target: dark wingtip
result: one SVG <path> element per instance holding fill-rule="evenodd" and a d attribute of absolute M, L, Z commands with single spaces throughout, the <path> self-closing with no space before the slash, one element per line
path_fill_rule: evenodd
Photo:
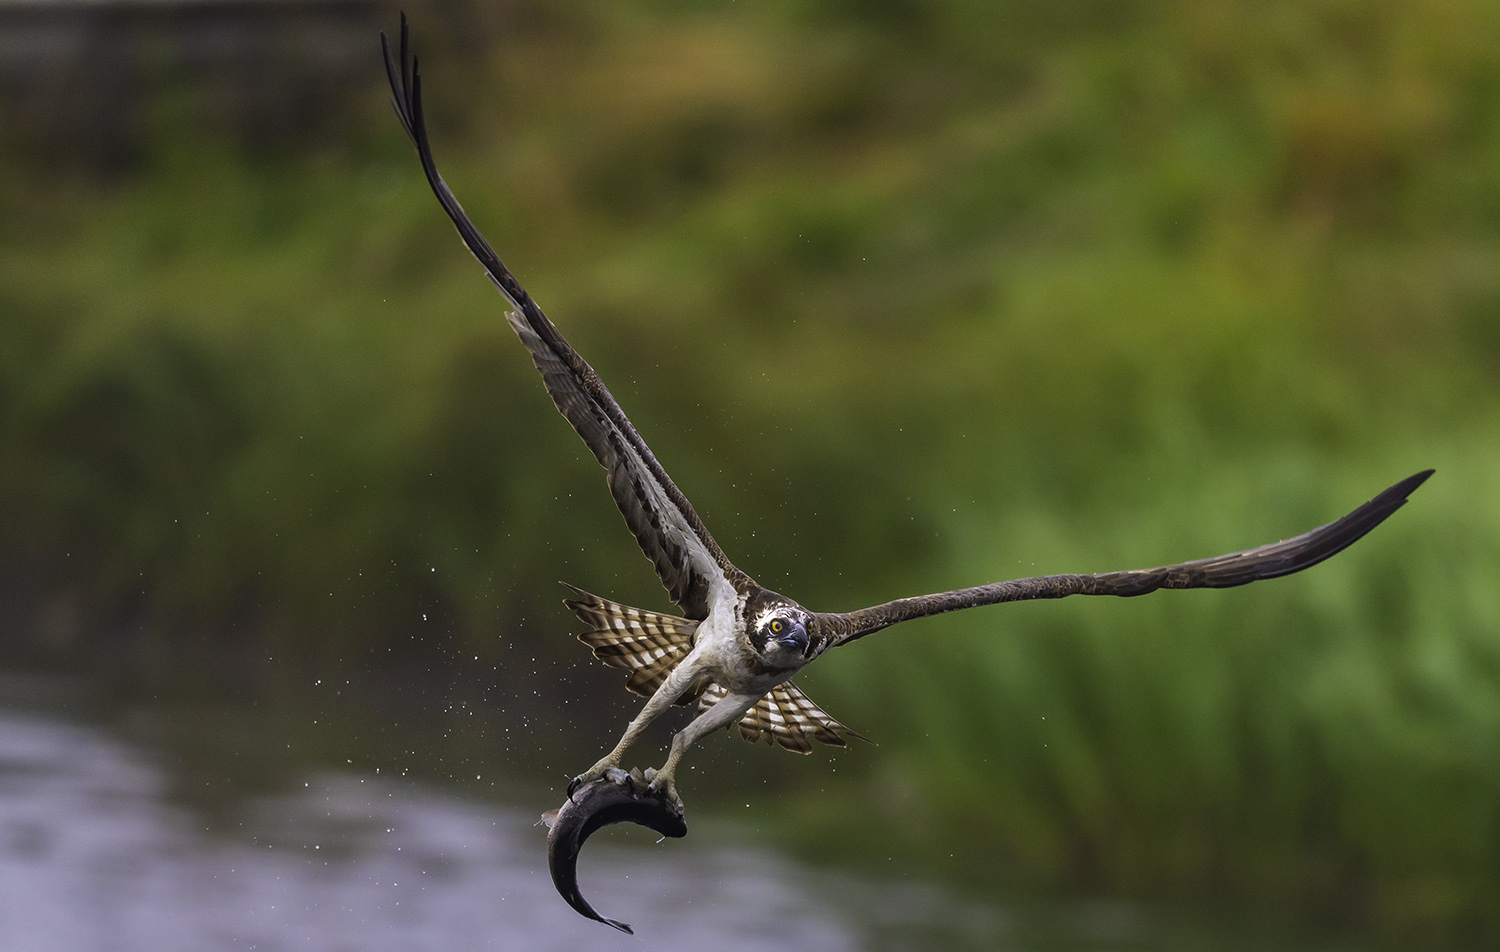
<path fill-rule="evenodd" d="M 1404 479 L 1385 490 L 1361 508 L 1377 517 L 1368 526 L 1365 531 L 1382 521 L 1406 503 L 1410 495 L 1435 473 L 1435 469 L 1428 468 Z"/>
<path fill-rule="evenodd" d="M 1429 468 L 1413 475 L 1400 483 L 1395 487 L 1402 490 L 1403 495 L 1409 495 L 1419 487 L 1430 477 L 1435 473 L 1435 468 Z"/>
<path fill-rule="evenodd" d="M 1427 480 L 1436 470 L 1428 469 L 1414 474 L 1389 487 L 1342 518 L 1280 545 L 1262 547 L 1267 556 L 1258 562 L 1252 561 L 1245 566 L 1251 571 L 1228 575 L 1211 585 L 1190 587 L 1230 587 L 1252 581 L 1279 577 L 1302 571 L 1337 554 L 1363 537 L 1405 505 L 1409 496 Z M 1303 543 L 1291 551 L 1282 551 L 1289 543 Z M 1278 557 L 1270 558 L 1274 550 Z"/>
<path fill-rule="evenodd" d="M 566 582 L 559 582 L 574 593 L 574 597 L 564 599 L 563 604 L 567 609 L 576 613 L 583 608 L 589 607 L 590 600 L 597 599 L 594 595 L 578 587 Z"/>

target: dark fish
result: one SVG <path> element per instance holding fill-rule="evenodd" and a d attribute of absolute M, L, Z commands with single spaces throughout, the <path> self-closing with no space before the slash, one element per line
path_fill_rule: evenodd
<path fill-rule="evenodd" d="M 600 827 L 621 822 L 632 822 L 649 828 L 667 837 L 679 838 L 686 835 L 687 827 L 680 806 L 649 790 L 639 770 L 626 774 L 622 771 L 612 772 L 611 778 L 602 778 L 579 787 L 560 809 L 545 811 L 541 820 L 548 828 L 548 861 L 553 882 L 561 896 L 579 913 L 629 934 L 634 932 L 628 924 L 601 916 L 582 896 L 577 883 L 576 867 L 577 857 L 585 840 Z"/>

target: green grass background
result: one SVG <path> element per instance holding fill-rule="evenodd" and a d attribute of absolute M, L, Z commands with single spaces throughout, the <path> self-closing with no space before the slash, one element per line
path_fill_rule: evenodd
<path fill-rule="evenodd" d="M 1474 947 L 1500 939 L 1500 338 L 1500 4 L 1475 0 L 1031 4 L 890 0 L 878 3 L 556 3 L 415 12 L 431 125 L 442 170 L 490 241 L 605 380 L 733 559 L 763 582 L 821 610 L 1023 575 L 1139 567 L 1244 548 L 1326 523 L 1411 471 L 1438 469 L 1405 510 L 1347 553 L 1303 576 L 1246 589 L 1010 606 L 916 622 L 836 653 L 800 681 L 830 713 L 881 742 L 824 767 L 734 750 L 800 791 L 785 812 L 814 852 L 859 849 L 870 808 L 890 816 L 907 856 L 986 877 L 1107 893 L 1271 904 L 1393 938 Z M 373 44 L 370 87 L 339 134 L 247 144 L 196 125 L 191 87 L 162 94 L 139 162 L 105 177 L 0 151 L 0 564 L 8 578 L 7 626 L 43 654 L 66 655 L 103 636 L 168 654 L 184 643 L 323 658 L 427 643 L 488 659 L 508 645 L 544 658 L 574 657 L 557 578 L 655 609 L 666 602 L 610 504 L 595 464 L 548 403 L 489 286 L 444 221 L 386 104 Z"/>

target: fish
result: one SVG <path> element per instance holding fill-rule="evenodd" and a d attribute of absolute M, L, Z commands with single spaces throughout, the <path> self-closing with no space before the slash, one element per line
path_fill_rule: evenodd
<path fill-rule="evenodd" d="M 548 865 L 554 885 L 564 900 L 581 915 L 633 935 L 630 925 L 601 915 L 582 897 L 577 880 L 577 856 L 588 837 L 603 826 L 629 821 L 649 828 L 665 837 L 680 838 L 687 834 L 685 815 L 679 803 L 650 789 L 639 768 L 629 772 L 616 769 L 606 776 L 578 787 L 560 808 L 544 812 L 539 823 L 548 827 Z"/>

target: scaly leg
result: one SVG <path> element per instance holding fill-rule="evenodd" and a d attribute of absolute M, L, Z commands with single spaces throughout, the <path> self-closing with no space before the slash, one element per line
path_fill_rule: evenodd
<path fill-rule="evenodd" d="M 618 784 L 627 785 L 627 775 L 620 768 L 620 763 L 626 751 L 651 722 L 674 703 L 698 676 L 696 660 L 691 653 L 668 676 L 629 725 L 615 747 L 592 767 L 572 780 L 567 791 L 570 798 L 579 786 L 606 776 Z"/>
<path fill-rule="evenodd" d="M 763 695 L 757 694 L 730 694 L 688 724 L 673 737 L 667 760 L 660 770 L 646 771 L 645 776 L 649 783 L 649 789 L 664 796 L 681 810 L 682 802 L 675 788 L 675 773 L 677 766 L 687 747 L 699 738 L 730 723 L 748 711 Z"/>

